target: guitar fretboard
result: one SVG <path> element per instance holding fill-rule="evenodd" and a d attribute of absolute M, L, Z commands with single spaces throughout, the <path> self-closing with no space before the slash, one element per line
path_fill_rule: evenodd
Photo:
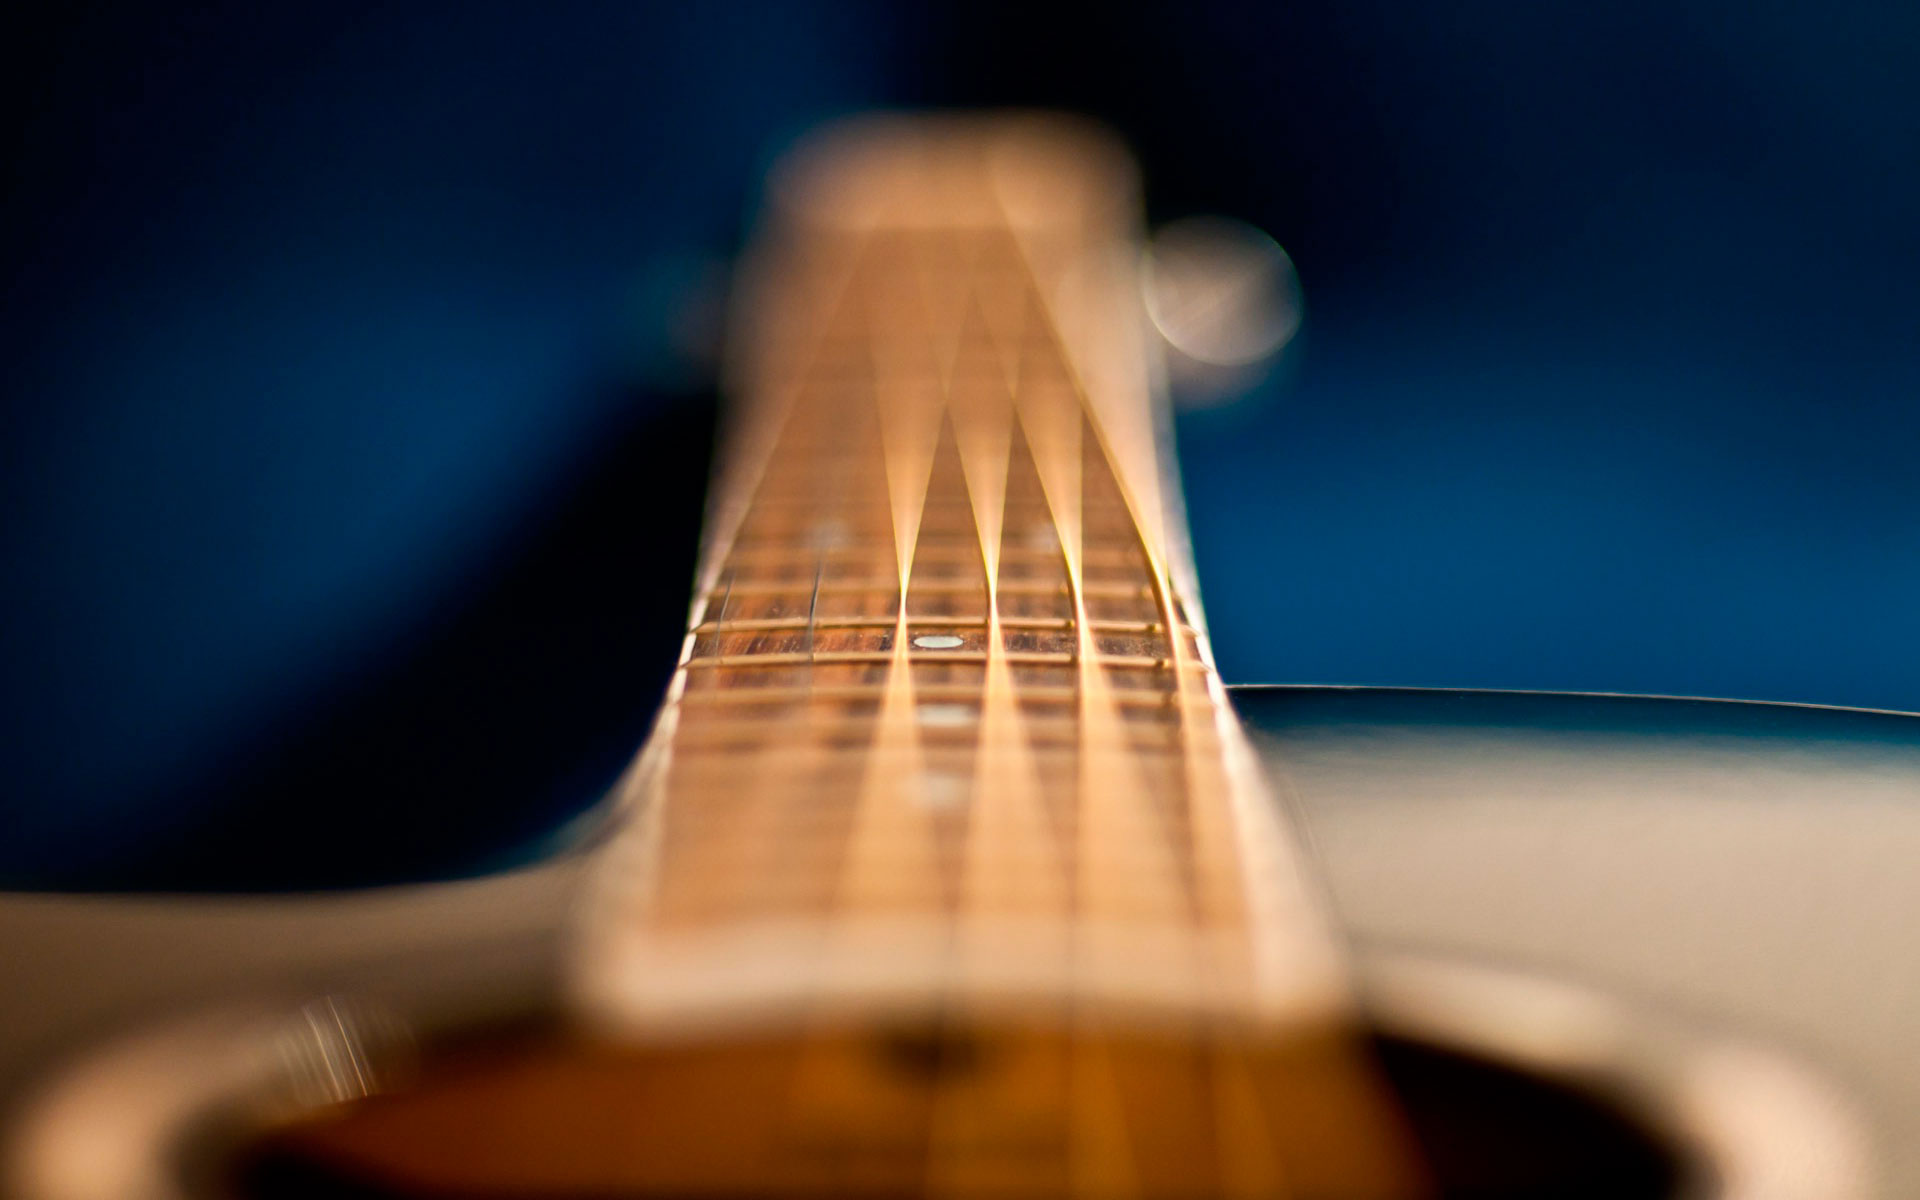
<path fill-rule="evenodd" d="M 1212 664 L 1189 577 L 1137 304 L 1134 182 L 1126 158 L 1096 135 L 1069 125 L 1008 119 L 872 123 L 837 132 L 796 155 L 780 175 L 740 304 L 731 416 L 681 668 L 634 782 L 632 824 L 611 852 L 581 957 L 585 993 L 598 1009 L 632 1021 L 706 1016 L 812 1001 L 1084 1000 L 1263 1013 L 1313 1011 L 1337 1000 L 1337 970 L 1287 840 L 1253 774 Z"/>

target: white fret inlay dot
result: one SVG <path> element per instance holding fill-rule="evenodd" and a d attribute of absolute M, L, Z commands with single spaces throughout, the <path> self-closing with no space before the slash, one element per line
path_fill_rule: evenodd
<path fill-rule="evenodd" d="M 845 522 L 835 518 L 826 518 L 816 523 L 807 538 L 808 546 L 819 551 L 833 551 L 845 548 L 851 541 L 850 532 Z"/>
<path fill-rule="evenodd" d="M 930 772 L 920 777 L 918 797 L 921 803 L 929 808 L 942 809 L 955 807 L 965 801 L 969 788 L 969 781 L 962 776 L 943 772 Z"/>
<path fill-rule="evenodd" d="M 958 648 L 964 644 L 964 640 L 961 636 L 946 634 L 923 634 L 913 638 L 912 643 L 915 647 L 933 650 L 945 650 Z"/>
<path fill-rule="evenodd" d="M 924 704 L 917 708 L 918 721 L 924 726 L 936 728 L 951 728 L 967 726 L 977 719 L 974 710 L 962 704 Z"/>

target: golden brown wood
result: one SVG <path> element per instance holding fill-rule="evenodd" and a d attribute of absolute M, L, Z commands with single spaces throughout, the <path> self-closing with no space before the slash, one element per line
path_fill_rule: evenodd
<path fill-rule="evenodd" d="M 743 304 L 733 412 L 679 674 L 633 779 L 629 824 L 606 850 L 573 954 L 579 1026 L 560 1039 L 453 1061 L 417 1086 L 285 1131 L 278 1150 L 358 1179 L 439 1195 L 1401 1198 L 1417 1194 L 1402 1137 L 1356 1047 L 1339 954 L 1223 696 L 1196 601 L 1136 304 L 1133 182 L 1126 159 L 1097 133 L 1053 121 L 1004 119 L 892 121 L 840 131 L 799 154 L 777 187 Z"/>
<path fill-rule="evenodd" d="M 681 669 L 632 791 L 633 823 L 611 854 L 577 954 L 580 996 L 595 1015 L 619 1027 L 654 1030 L 781 1014 L 799 1004 L 902 1009 L 958 1001 L 996 1009 L 1069 997 L 1157 1012 L 1319 1020 L 1344 1008 L 1340 966 L 1292 846 L 1248 762 L 1205 644 L 1138 306 L 1135 184 L 1127 158 L 1098 133 L 1062 120 L 1011 118 L 884 120 L 838 130 L 797 153 L 776 178 L 765 229 L 748 261 L 733 364 L 733 407 Z"/>
<path fill-rule="evenodd" d="M 526 1200 L 535 1197 L 875 1197 L 1001 1197 L 1034 1200 L 1086 1197 L 1386 1200 L 1413 1195 L 1397 1145 L 1364 1117 L 1373 1101 L 1349 1041 L 1325 1034 L 1279 1039 L 988 1025 L 963 1028 L 822 1028 L 803 1036 L 754 1037 L 640 1048 L 554 1037 L 451 1055 L 428 1083 L 362 1102 L 282 1130 L 252 1151 L 250 1194 L 296 1174 L 391 1195 Z"/>

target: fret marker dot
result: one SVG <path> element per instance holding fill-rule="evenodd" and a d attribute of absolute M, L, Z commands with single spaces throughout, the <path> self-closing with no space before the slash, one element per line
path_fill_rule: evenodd
<path fill-rule="evenodd" d="M 964 639 L 960 636 L 945 634 L 923 634 L 913 638 L 912 643 L 915 647 L 933 650 L 945 650 L 958 648 L 964 644 Z"/>
<path fill-rule="evenodd" d="M 938 809 L 952 808 L 965 801 L 969 788 L 968 780 L 955 774 L 934 771 L 921 776 L 918 797 L 925 806 Z"/>
<path fill-rule="evenodd" d="M 830 518 L 816 523 L 810 533 L 807 540 L 810 547 L 820 551 L 831 551 L 845 548 L 851 541 L 850 532 L 845 522 Z"/>
<path fill-rule="evenodd" d="M 966 726 L 973 723 L 976 718 L 973 710 L 966 705 L 956 704 L 926 704 L 918 707 L 917 714 L 919 722 L 924 726 L 938 728 L 950 728 Z"/>

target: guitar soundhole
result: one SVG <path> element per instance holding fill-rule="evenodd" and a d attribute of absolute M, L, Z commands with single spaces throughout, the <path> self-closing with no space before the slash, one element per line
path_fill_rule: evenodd
<path fill-rule="evenodd" d="M 901 1200 L 928 1195 L 1044 1198 L 1070 1195 L 1054 1103 L 1044 1094 L 1021 1104 L 1018 1089 L 1045 1089 L 1059 1042 L 897 1031 L 807 1047 L 765 1046 L 641 1060 L 543 1043 L 458 1056 L 444 1079 L 428 1083 L 446 1095 L 421 1108 L 379 1097 L 368 1108 L 326 1113 L 272 1132 L 231 1159 L 225 1192 L 239 1200 L 527 1200 L 531 1199 L 760 1200 Z M 1605 1097 L 1461 1053 L 1394 1038 L 1377 1038 L 1374 1052 L 1401 1105 L 1433 1186 L 1413 1193 L 1436 1200 L 1520 1200 L 1526 1198 L 1660 1200 L 1694 1191 L 1701 1168 Z M 1211 1152 L 1174 1129 L 1190 1116 L 1184 1082 L 1169 1077 L 1165 1094 L 1138 1097 L 1130 1117 L 1155 1124 L 1148 1139 L 1171 1147 L 1168 1160 L 1115 1193 L 1139 1200 L 1207 1200 L 1224 1192 L 1209 1176 Z M 1005 1123 L 977 1119 L 974 1173 L 927 1186 L 928 1150 L 904 1131 L 927 1119 L 916 1098 L 970 1094 L 992 1109 L 1020 1109 Z M 797 1070 L 815 1072 L 812 1124 L 768 1140 L 754 1131 L 771 1110 L 766 1093 Z M 638 1067 L 665 1080 L 638 1097 L 628 1138 L 596 1112 L 556 1113 L 553 1104 L 606 1103 Z M 1386 1200 L 1378 1177 L 1355 1185 L 1273 1191 L 1274 1200 Z M 496 1174 L 471 1166 L 517 1139 L 524 1151 L 554 1160 Z M 1126 1049 L 1136 1080 L 1168 1067 L 1151 1047 Z M 699 1147 L 688 1136 L 730 1112 L 739 1123 Z M 1263 1061 L 1256 1069 L 1315 1067 L 1310 1058 Z"/>
<path fill-rule="evenodd" d="M 981 1068 L 990 1049 L 982 1038 L 966 1033 L 951 1033 L 902 1028 L 881 1035 L 875 1040 L 874 1052 L 890 1069 L 919 1082 L 926 1083 L 955 1079 L 975 1072 Z"/>
<path fill-rule="evenodd" d="M 1517 1200 L 1522 1197 L 1610 1200 L 1653 1200 L 1693 1194 L 1700 1168 L 1684 1159 L 1678 1148 L 1604 1097 L 1552 1080 L 1425 1044 L 1381 1038 L 1375 1042 L 1381 1063 L 1412 1125 L 1414 1136 L 1444 1200 Z"/>

